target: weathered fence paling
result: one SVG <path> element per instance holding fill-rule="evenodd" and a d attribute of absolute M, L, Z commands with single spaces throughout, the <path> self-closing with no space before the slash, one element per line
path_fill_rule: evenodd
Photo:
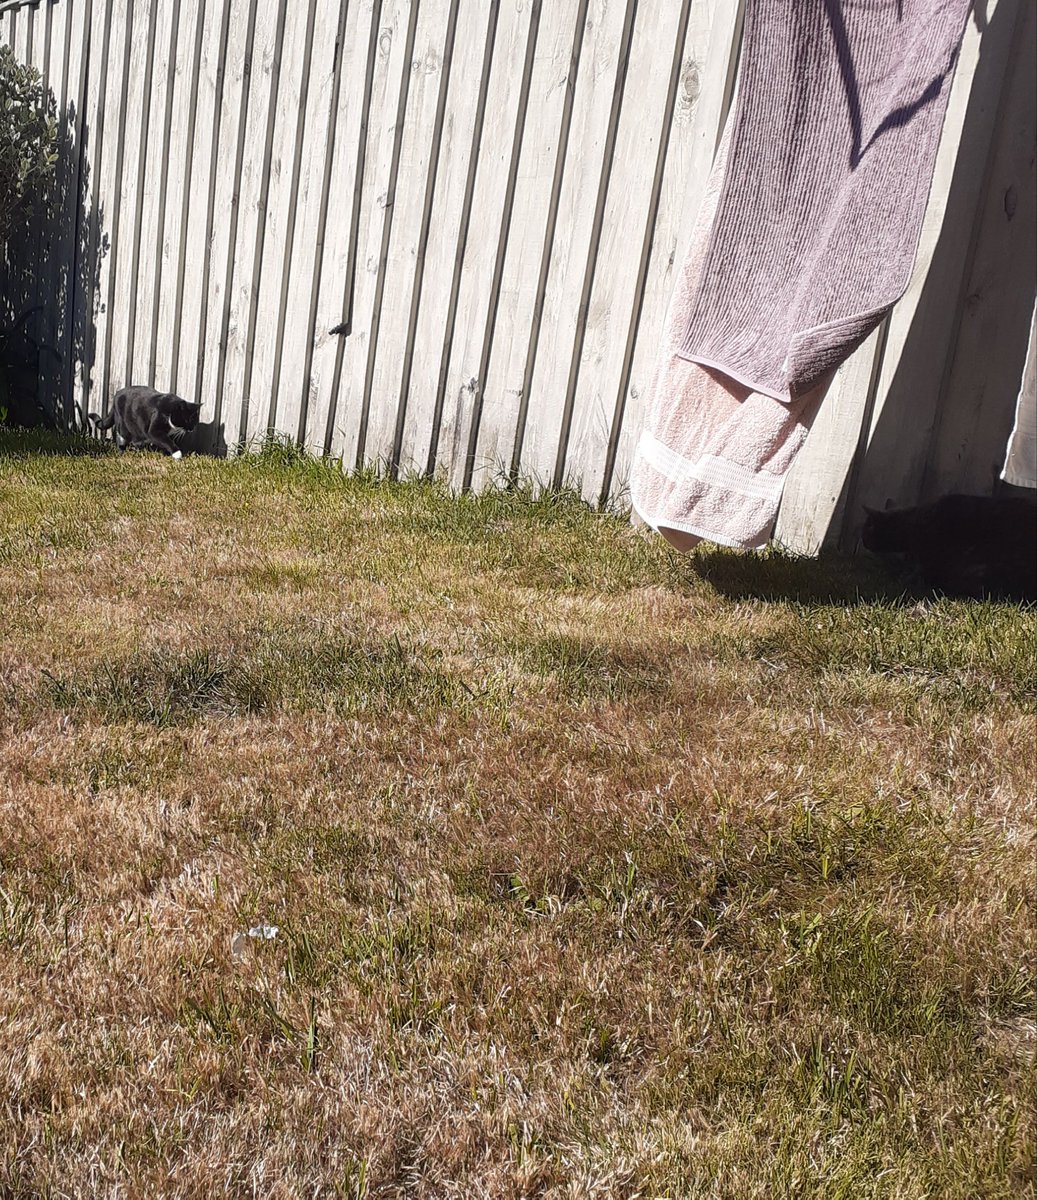
<path fill-rule="evenodd" d="M 0 17 L 3 39 L 40 70 L 62 113 L 62 160 L 50 195 L 5 265 L 8 306 L 44 303 L 43 338 L 53 349 L 41 373 L 40 404 L 72 423 L 128 382 L 146 382 L 199 400 L 231 448 L 277 430 L 313 450 L 403 473 L 434 470 L 459 487 L 518 477 L 578 486 L 595 503 L 623 497 L 668 299 L 732 95 L 742 17 L 740 0 L 46 0 Z M 854 523 L 859 500 L 907 502 L 948 487 L 988 490 L 1009 423 L 1033 240 L 1033 6 L 1024 0 L 990 0 L 965 37 L 913 286 L 890 320 L 842 369 L 786 491 L 778 537 L 808 551 Z M 997 336 L 996 363 L 976 353 L 985 336 Z M 909 391 L 917 395 L 917 416 L 907 420 Z"/>

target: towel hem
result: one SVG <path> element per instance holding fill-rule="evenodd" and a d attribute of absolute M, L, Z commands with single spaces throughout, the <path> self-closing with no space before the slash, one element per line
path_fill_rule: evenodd
<path fill-rule="evenodd" d="M 749 543 L 739 541 L 715 532 L 711 532 L 702 527 L 661 516 L 651 517 L 639 502 L 635 494 L 631 491 L 631 505 L 638 516 L 658 534 L 665 538 L 664 529 L 671 529 L 677 532 L 688 534 L 727 548 L 746 551 L 765 549 L 772 537 L 769 531 L 760 541 Z"/>
<path fill-rule="evenodd" d="M 745 387 L 749 388 L 751 392 L 762 395 L 789 406 L 799 397 L 793 397 L 790 389 L 783 395 L 768 386 L 741 374 L 722 361 L 699 355 L 682 347 L 673 351 L 678 358 L 716 371 Z"/>

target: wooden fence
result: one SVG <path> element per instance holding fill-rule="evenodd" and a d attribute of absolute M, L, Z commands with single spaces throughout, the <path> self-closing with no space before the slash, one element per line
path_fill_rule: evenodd
<path fill-rule="evenodd" d="M 1 37 L 41 72 L 61 115 L 61 159 L 52 196 L 9 247 L 3 287 L 10 313 L 42 303 L 40 337 L 51 347 L 41 379 L 40 404 L 72 424 L 127 382 L 146 382 L 203 402 L 205 418 L 232 449 L 275 429 L 313 450 L 402 471 L 437 471 L 460 487 L 516 476 L 576 485 L 594 503 L 623 497 L 664 313 L 732 93 L 740 35 L 740 0 L 45 0 L 3 13 Z M 841 371 L 787 489 L 778 535 L 806 551 L 852 525 L 858 501 L 906 501 L 950 486 L 989 489 L 1009 430 L 1033 288 L 1033 0 L 986 0 L 969 29 L 951 101 L 914 284 L 891 318 Z"/>

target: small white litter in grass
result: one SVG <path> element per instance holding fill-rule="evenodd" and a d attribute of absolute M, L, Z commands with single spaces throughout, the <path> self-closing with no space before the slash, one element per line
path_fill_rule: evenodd
<path fill-rule="evenodd" d="M 276 938 L 279 932 L 279 927 L 275 925 L 270 925 L 263 923 L 250 928 L 247 933 L 238 931 L 231 936 L 231 951 L 233 959 L 240 960 L 245 957 L 248 947 L 248 939 L 261 940 L 272 940 Z"/>

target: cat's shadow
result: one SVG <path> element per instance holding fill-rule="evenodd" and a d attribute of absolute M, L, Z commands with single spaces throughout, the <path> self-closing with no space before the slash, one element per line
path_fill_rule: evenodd
<path fill-rule="evenodd" d="M 225 426 L 223 422 L 212 421 L 200 424 L 192 431 L 181 438 L 179 444 L 185 454 L 199 455 L 220 458 L 227 458 L 228 448 L 225 436 Z"/>

